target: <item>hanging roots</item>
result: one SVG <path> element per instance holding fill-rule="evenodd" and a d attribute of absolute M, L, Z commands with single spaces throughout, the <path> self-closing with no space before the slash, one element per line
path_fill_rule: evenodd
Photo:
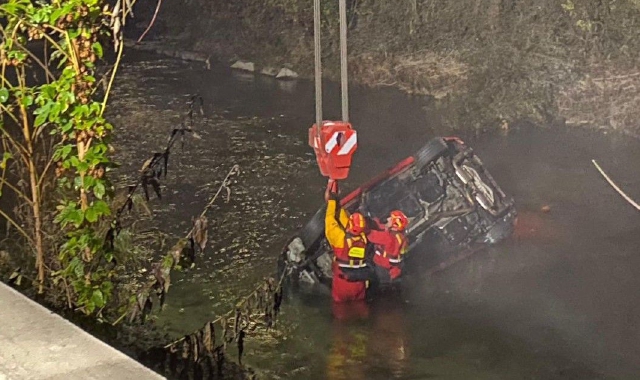
<path fill-rule="evenodd" d="M 173 246 L 160 262 L 154 263 L 152 267 L 152 271 L 153 277 L 150 281 L 143 289 L 138 292 L 137 301 L 133 306 L 129 312 L 129 323 L 139 320 L 143 323 L 148 315 L 152 310 L 153 303 L 151 299 L 155 293 L 161 309 L 164 304 L 165 298 L 171 283 L 171 271 L 175 269 L 185 261 L 191 264 L 195 264 L 196 254 L 196 248 L 203 252 L 206 246 L 208 221 L 205 215 L 222 191 L 222 189 L 226 189 L 230 194 L 230 178 L 240 173 L 239 166 L 234 165 L 222 182 L 218 190 L 206 206 L 201 214 L 193 222 L 193 226 L 185 238 L 179 239 L 177 243 Z"/>
<path fill-rule="evenodd" d="M 278 281 L 270 277 L 246 297 L 236 304 L 233 310 L 214 320 L 206 323 L 201 329 L 163 347 L 157 347 L 150 349 L 144 356 L 152 367 L 158 367 L 169 375 L 193 376 L 195 378 L 229 378 L 230 372 L 234 371 L 232 364 L 228 359 L 227 349 L 233 342 L 237 350 L 239 369 L 244 371 L 242 376 L 247 376 L 247 369 L 242 367 L 242 356 L 244 352 L 245 338 L 260 327 L 268 329 L 272 327 L 280 310 L 282 298 L 282 285 L 286 270 Z"/>

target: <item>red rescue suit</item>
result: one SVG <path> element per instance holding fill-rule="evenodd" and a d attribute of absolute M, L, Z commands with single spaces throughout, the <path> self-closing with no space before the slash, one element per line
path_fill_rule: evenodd
<path fill-rule="evenodd" d="M 325 231 L 326 237 L 334 252 L 334 260 L 332 264 L 332 297 L 335 302 L 340 302 L 364 300 L 366 295 L 367 282 L 365 276 L 369 269 L 365 260 L 365 251 L 367 240 L 366 236 L 362 234 L 354 236 L 348 234 L 345 230 L 349 218 L 345 210 L 340 207 L 338 215 L 338 202 L 334 199 L 327 200 L 327 208 L 325 218 Z"/>
<path fill-rule="evenodd" d="M 373 260 L 376 266 L 386 269 L 389 273 L 390 279 L 393 280 L 397 278 L 401 275 L 402 267 L 402 262 L 407 249 L 408 243 L 405 234 L 401 232 L 392 231 L 376 221 L 378 224 L 379 230 L 373 229 L 369 231 L 368 236 L 369 240 L 375 245 L 375 254 Z"/>

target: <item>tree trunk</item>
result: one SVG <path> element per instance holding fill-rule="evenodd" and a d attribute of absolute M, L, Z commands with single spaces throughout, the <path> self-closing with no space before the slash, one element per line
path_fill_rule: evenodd
<path fill-rule="evenodd" d="M 20 108 L 23 126 L 23 134 L 27 151 L 27 157 L 29 175 L 29 179 L 31 190 L 32 209 L 34 221 L 34 238 L 36 254 L 36 269 L 38 273 L 37 277 L 38 283 L 38 294 L 43 293 L 45 275 L 44 260 L 44 249 L 42 233 L 41 198 L 38 183 L 37 167 L 35 161 L 34 145 L 32 139 L 31 130 L 26 107 L 21 104 Z M 22 79 L 24 84 L 24 77 Z"/>

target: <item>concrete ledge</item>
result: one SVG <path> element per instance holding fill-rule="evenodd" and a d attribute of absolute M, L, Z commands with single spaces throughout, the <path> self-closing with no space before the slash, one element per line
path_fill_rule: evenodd
<path fill-rule="evenodd" d="M 121 352 L 109 346 L 66 320 L 55 314 L 6 285 L 0 282 L 0 380 L 54 379 L 113 380 L 146 380 L 165 379 Z"/>

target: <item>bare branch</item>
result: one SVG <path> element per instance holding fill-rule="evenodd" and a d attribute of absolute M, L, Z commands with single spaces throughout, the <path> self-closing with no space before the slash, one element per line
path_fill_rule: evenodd
<path fill-rule="evenodd" d="M 0 208 L 0 216 L 1 216 L 6 219 L 9 223 L 15 227 L 18 231 L 22 235 L 29 241 L 30 245 L 35 246 L 35 242 L 32 239 L 23 228 L 19 225 L 7 214 L 2 210 Z"/>
<path fill-rule="evenodd" d="M 162 2 L 162 0 L 158 0 L 158 1 L 154 14 L 150 23 L 143 33 L 139 38 L 136 43 L 140 43 L 146 35 L 153 25 L 155 21 Z"/>
<path fill-rule="evenodd" d="M 124 45 L 125 44 L 121 42 L 119 48 L 118 54 L 109 82 L 104 98 L 102 106 L 100 113 L 101 118 L 105 110 L 110 91 L 121 59 L 123 51 Z"/>
<path fill-rule="evenodd" d="M 224 188 L 227 190 L 227 203 L 231 193 L 229 186 L 229 181 L 232 176 L 240 173 L 240 167 L 236 163 L 228 173 L 222 182 L 216 193 L 205 207 L 199 217 L 204 217 L 208 210 L 214 203 L 217 198 Z M 195 227 L 193 227 L 186 237 L 189 239 L 193 233 Z"/>
<path fill-rule="evenodd" d="M 50 72 L 49 68 L 36 56 L 29 50 L 25 47 L 16 41 L 13 42 L 21 49 L 25 52 L 44 70 L 50 80 L 54 81 L 55 79 L 54 75 Z"/>
<path fill-rule="evenodd" d="M 607 181 L 625 200 L 639 211 L 640 211 L 640 205 L 633 200 L 622 191 L 608 176 L 601 168 L 594 159 L 592 162 L 601 174 Z"/>
<path fill-rule="evenodd" d="M 10 189 L 15 192 L 18 196 L 24 200 L 31 206 L 32 206 L 33 202 L 21 191 L 4 178 L 4 172 L 3 175 L 0 179 L 0 188 L 5 185 Z"/>

